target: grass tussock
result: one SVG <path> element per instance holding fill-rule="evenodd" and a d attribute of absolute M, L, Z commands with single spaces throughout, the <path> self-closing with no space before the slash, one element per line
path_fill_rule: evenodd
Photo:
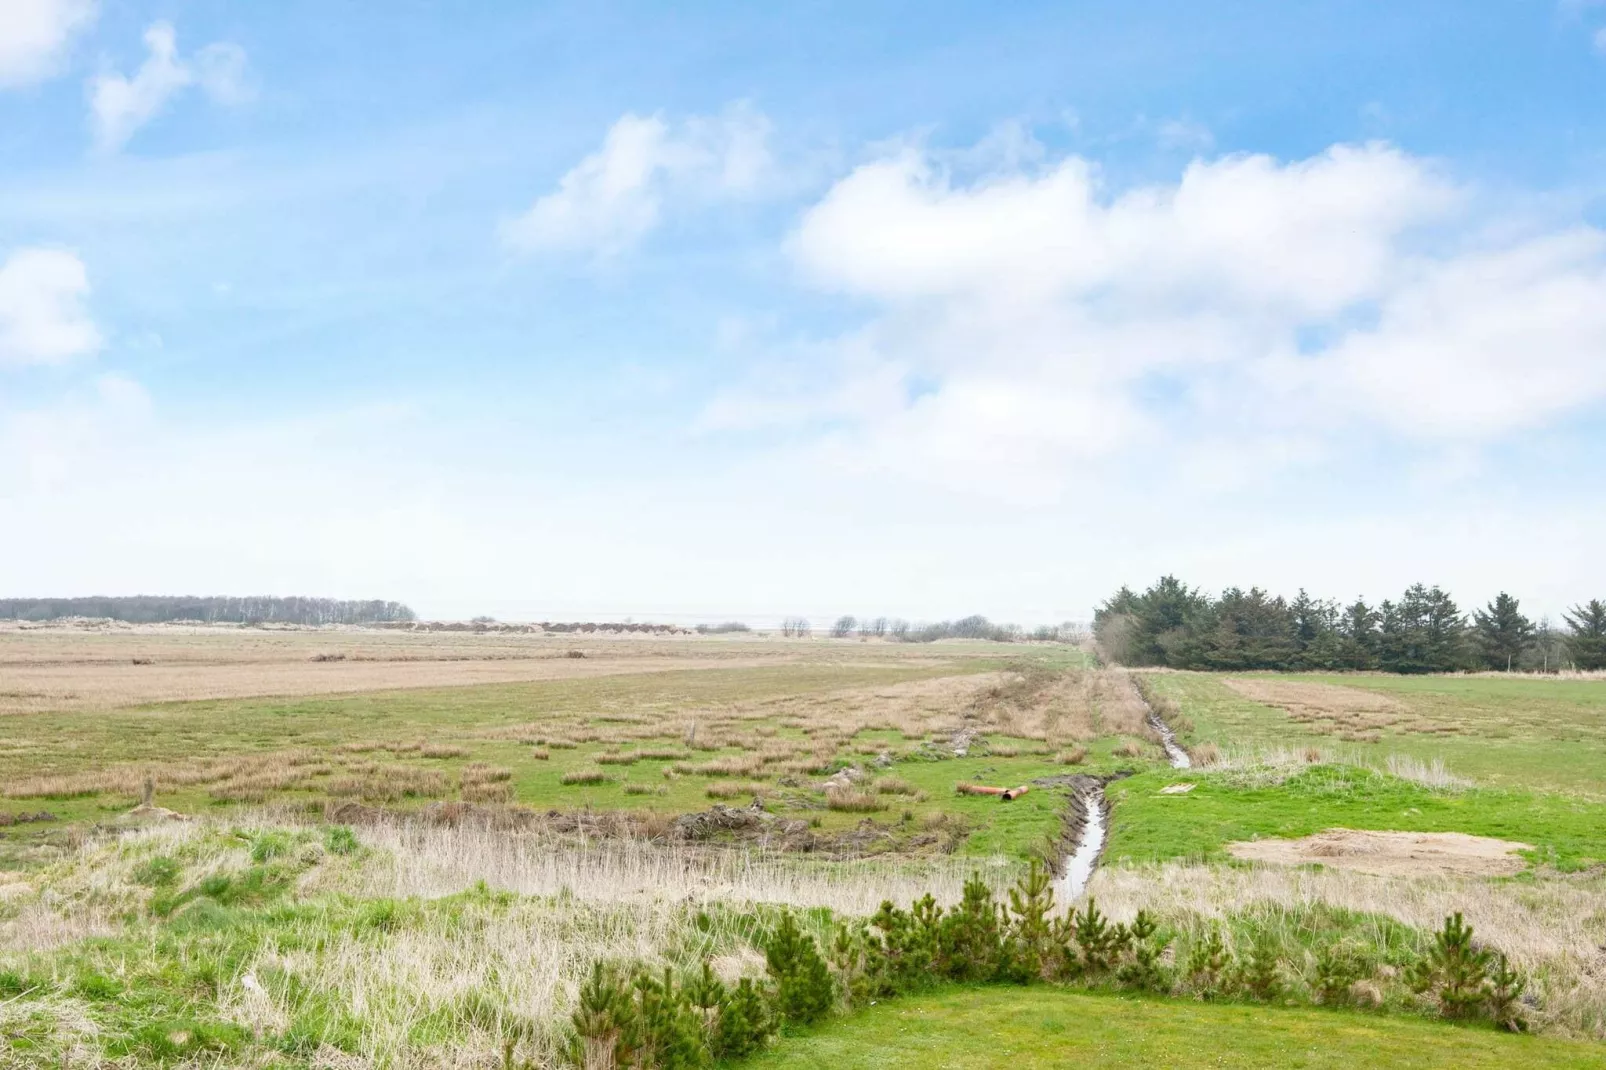
<path fill-rule="evenodd" d="M 476 784 L 488 784 L 508 781 L 512 779 L 513 771 L 505 767 L 476 762 L 465 765 L 460 774 L 460 783 L 465 787 Z"/>
<path fill-rule="evenodd" d="M 840 787 L 834 786 L 826 790 L 826 805 L 828 810 L 855 813 L 870 813 L 886 810 L 889 804 L 874 791 L 851 787 Z"/>
<path fill-rule="evenodd" d="M 1089 752 L 1086 746 L 1078 745 L 1067 750 L 1057 753 L 1054 757 L 1055 764 L 1068 765 L 1080 765 L 1087 759 Z"/>
<path fill-rule="evenodd" d="M 765 784 L 758 782 L 725 782 L 712 785 L 705 790 L 707 797 L 715 799 L 728 799 L 749 796 L 758 796 L 768 790 Z"/>
<path fill-rule="evenodd" d="M 890 775 L 881 777 L 874 781 L 873 788 L 877 793 L 886 795 L 917 796 L 923 794 L 917 786 L 905 779 L 894 775 Z"/>
<path fill-rule="evenodd" d="M 577 769 L 563 774 L 560 778 L 560 783 L 566 785 L 595 785 L 613 782 L 614 778 L 606 771 L 601 769 Z"/>
<path fill-rule="evenodd" d="M 431 759 L 448 759 L 468 757 L 469 751 L 465 748 L 459 746 L 438 744 L 426 744 L 419 749 L 419 757 Z"/>
<path fill-rule="evenodd" d="M 663 785 L 654 785 L 638 782 L 627 782 L 622 787 L 623 793 L 627 795 L 640 796 L 648 795 L 663 796 L 668 794 L 668 788 Z"/>

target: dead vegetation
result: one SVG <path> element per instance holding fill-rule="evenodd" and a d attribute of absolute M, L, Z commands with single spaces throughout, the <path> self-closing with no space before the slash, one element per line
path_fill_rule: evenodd
<path fill-rule="evenodd" d="M 1377 743 L 1385 730 L 1425 734 L 1447 734 L 1457 732 L 1456 726 L 1437 723 L 1416 714 L 1405 704 L 1393 697 L 1353 687 L 1322 683 L 1253 677 L 1224 679 L 1223 683 L 1234 692 L 1253 701 L 1285 710 L 1292 720 L 1348 742 Z"/>

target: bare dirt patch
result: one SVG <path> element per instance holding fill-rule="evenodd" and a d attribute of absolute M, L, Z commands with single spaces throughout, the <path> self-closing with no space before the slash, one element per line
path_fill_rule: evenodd
<path fill-rule="evenodd" d="M 1269 839 L 1228 844 L 1227 851 L 1238 859 L 1290 866 L 1314 864 L 1383 876 L 1508 876 L 1522 871 L 1528 863 L 1513 852 L 1532 848 L 1528 844 L 1456 833 L 1425 833 L 1332 829 L 1299 839 Z"/>

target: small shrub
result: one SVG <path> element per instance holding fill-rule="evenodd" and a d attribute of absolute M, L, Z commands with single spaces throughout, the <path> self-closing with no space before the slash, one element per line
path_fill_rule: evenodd
<path fill-rule="evenodd" d="M 1324 948 L 1318 953 L 1316 965 L 1316 980 L 1314 991 L 1318 1001 L 1325 1005 L 1334 1006 L 1345 1005 L 1352 1001 L 1354 983 L 1361 979 L 1364 971 L 1354 948 L 1348 944 L 1338 943 Z"/>
<path fill-rule="evenodd" d="M 1235 979 L 1237 988 L 1246 997 L 1263 1002 L 1275 1001 L 1282 993 L 1284 988 L 1280 962 L 1274 945 L 1268 938 L 1256 941 L 1248 960 L 1242 963 Z"/>
<path fill-rule="evenodd" d="M 776 985 L 775 1003 L 778 1016 L 783 1022 L 806 1025 L 819 1021 L 834 1004 L 835 992 L 832 977 L 813 937 L 799 929 L 791 912 L 783 910 L 780 921 L 765 943 L 766 968 Z"/>
<path fill-rule="evenodd" d="M 1095 899 L 1090 898 L 1082 912 L 1071 914 L 1070 927 L 1075 946 L 1075 953 L 1068 963 L 1068 973 L 1097 981 L 1115 967 L 1129 938 L 1124 926 L 1109 924 L 1107 917 L 1098 910 Z"/>
<path fill-rule="evenodd" d="M 1212 928 L 1204 938 L 1195 940 L 1190 950 L 1186 968 L 1186 981 L 1189 988 L 1202 999 L 1212 999 L 1221 994 L 1233 971 L 1233 960 L 1218 931 Z"/>
<path fill-rule="evenodd" d="M 763 996 L 751 978 L 739 979 L 735 988 L 728 991 L 720 1003 L 717 1023 L 710 1041 L 710 1049 L 717 1059 L 741 1059 L 762 1049 L 775 1031 L 775 1021 Z"/>
<path fill-rule="evenodd" d="M 1170 990 L 1170 980 L 1160 961 L 1165 948 L 1156 939 L 1158 926 L 1150 914 L 1140 909 L 1127 930 L 1128 959 L 1117 971 L 1118 980 L 1129 988 L 1162 993 Z"/>
<path fill-rule="evenodd" d="M 1446 918 L 1426 957 L 1414 965 L 1408 973 L 1408 980 L 1413 990 L 1434 999 L 1443 1017 L 1461 1019 L 1482 1015 L 1504 1028 L 1519 1031 L 1527 1026 L 1518 1009 L 1526 981 L 1519 972 L 1512 968 L 1504 955 L 1491 949 L 1477 947 L 1473 940 L 1473 928 L 1465 923 L 1461 912 Z"/>

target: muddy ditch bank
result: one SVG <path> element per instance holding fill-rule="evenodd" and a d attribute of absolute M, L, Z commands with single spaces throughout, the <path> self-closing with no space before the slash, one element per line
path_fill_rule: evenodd
<path fill-rule="evenodd" d="M 1121 771 L 1106 777 L 1078 774 L 1038 778 L 1032 782 L 1035 787 L 1065 789 L 1068 799 L 1064 809 L 1060 835 L 1055 845 L 1054 871 L 1056 875 L 1054 888 L 1056 900 L 1068 904 L 1078 899 L 1083 893 L 1102 855 L 1107 838 L 1109 807 L 1104 795 L 1105 785 L 1133 774 L 1129 771 Z"/>

